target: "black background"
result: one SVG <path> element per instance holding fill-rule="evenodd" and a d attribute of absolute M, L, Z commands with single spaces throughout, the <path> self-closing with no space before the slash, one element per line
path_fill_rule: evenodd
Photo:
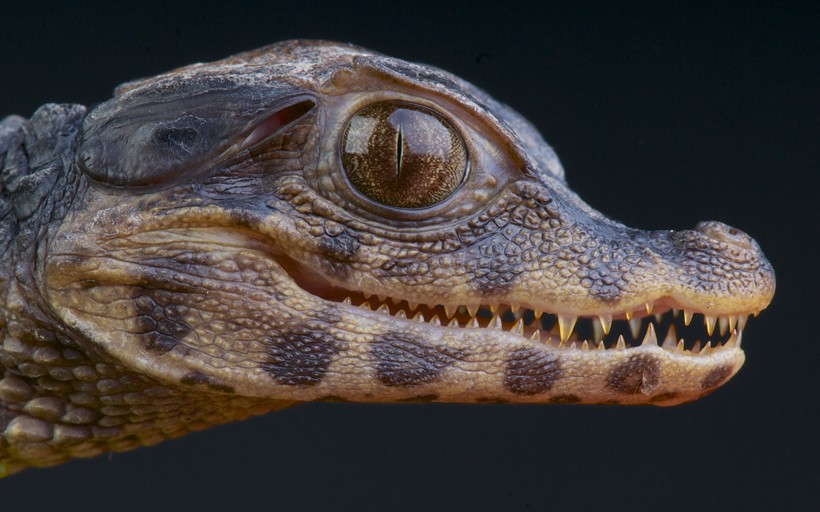
<path fill-rule="evenodd" d="M 180 1 L 126 7 L 113 3 L 96 7 L 4 2 L 0 19 L 0 112 L 27 115 L 46 101 L 94 103 L 107 99 L 116 83 L 295 37 L 347 40 L 401 58 L 435 64 L 478 84 L 534 121 L 561 157 L 571 186 L 590 204 L 624 223 L 641 228 L 689 228 L 702 220 L 720 220 L 754 235 L 777 270 L 778 289 L 772 306 L 751 323 L 744 339 L 747 364 L 723 389 L 696 403 L 668 409 L 646 407 L 385 405 L 314 404 L 201 433 L 150 448 L 20 474 L 0 482 L 0 507 L 5 510 L 201 510 L 264 508 L 282 510 L 564 510 L 568 509 L 757 510 L 810 510 L 820 503 L 820 468 L 818 444 L 818 271 L 817 213 L 820 152 L 820 14 L 807 3 L 757 8 L 748 3 L 702 6 L 556 3 L 537 7 L 512 1 L 453 5 L 442 2 L 320 3 L 304 1 L 228 5 Z"/>

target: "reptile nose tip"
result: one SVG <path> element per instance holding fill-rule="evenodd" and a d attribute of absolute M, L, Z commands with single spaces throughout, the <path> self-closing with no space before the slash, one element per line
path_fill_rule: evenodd
<path fill-rule="evenodd" d="M 720 222 L 714 221 L 708 221 L 704 222 L 700 222 L 694 229 L 712 239 L 722 242 L 733 244 L 746 249 L 752 249 L 756 246 L 754 240 L 747 234 L 737 229 Z"/>

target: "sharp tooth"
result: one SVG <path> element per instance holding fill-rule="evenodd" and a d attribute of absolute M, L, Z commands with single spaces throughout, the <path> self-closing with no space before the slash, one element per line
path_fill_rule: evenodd
<path fill-rule="evenodd" d="M 684 325 L 686 326 L 690 325 L 693 315 L 693 311 L 684 309 Z"/>
<path fill-rule="evenodd" d="M 677 339 L 675 327 L 674 325 L 670 325 L 669 329 L 662 345 L 664 349 L 674 350 L 676 345 L 676 339 Z"/>
<path fill-rule="evenodd" d="M 448 318 L 452 318 L 455 314 L 456 313 L 458 308 L 454 306 L 448 305 L 443 305 L 444 310 L 447 317 Z"/>
<path fill-rule="evenodd" d="M 597 348 L 599 351 L 606 350 L 605 344 L 604 344 L 603 340 L 600 340 L 597 345 Z"/>
<path fill-rule="evenodd" d="M 532 334 L 530 337 L 531 340 L 536 341 L 540 341 L 541 337 L 541 333 L 539 329 L 536 329 Z"/>
<path fill-rule="evenodd" d="M 474 328 L 478 328 L 479 326 L 477 319 L 474 315 L 473 317 L 467 325 L 467 327 Z"/>
<path fill-rule="evenodd" d="M 419 303 L 407 301 L 409 311 L 413 311 L 418 308 Z"/>
<path fill-rule="evenodd" d="M 386 296 L 381 294 L 376 294 L 377 299 L 378 297 L 379 302 L 385 302 Z"/>
<path fill-rule="evenodd" d="M 685 351 L 685 347 L 684 340 L 681 338 L 675 348 L 675 351 L 681 353 Z"/>
<path fill-rule="evenodd" d="M 406 319 L 406 314 L 404 310 L 403 309 L 399 309 L 395 316 L 398 318 L 402 319 Z"/>
<path fill-rule="evenodd" d="M 653 309 L 654 304 L 652 303 L 646 303 L 645 306 L 645 308 L 647 315 L 651 314 Z"/>
<path fill-rule="evenodd" d="M 578 317 L 572 316 L 562 315 L 558 315 L 558 321 L 561 341 L 563 342 L 567 341 L 571 335 Z"/>
<path fill-rule="evenodd" d="M 573 341 L 567 348 L 570 350 L 575 350 L 577 347 L 577 343 Z"/>
<path fill-rule="evenodd" d="M 584 340 L 581 345 L 581 350 L 584 351 L 589 351 L 589 344 L 587 340 Z"/>
<path fill-rule="evenodd" d="M 704 319 L 708 335 L 710 336 L 713 334 L 716 322 L 716 317 L 711 315 L 704 315 Z"/>
<path fill-rule="evenodd" d="M 458 320 L 454 318 L 453 318 L 447 326 L 448 327 L 458 327 Z"/>
<path fill-rule="evenodd" d="M 519 304 L 511 303 L 509 307 L 511 309 L 509 309 L 511 313 L 516 314 L 518 313 L 520 306 Z"/>
<path fill-rule="evenodd" d="M 433 316 L 430 321 L 434 326 L 441 326 L 441 322 L 438 316 Z"/>
<path fill-rule="evenodd" d="M 494 315 L 496 314 L 496 306 L 494 305 L 489 305 L 488 308 L 491 314 Z"/>
<path fill-rule="evenodd" d="M 647 331 L 642 342 L 642 346 L 657 346 L 657 339 L 653 325 L 650 323 L 648 326 Z"/>
<path fill-rule="evenodd" d="M 416 313 L 416 314 L 412 319 L 419 322 L 425 322 L 425 320 L 423 316 L 421 311 L 420 311 Z"/>
<path fill-rule="evenodd" d="M 742 332 L 745 327 L 746 323 L 747 323 L 748 317 L 747 315 L 743 315 L 738 317 L 737 322 L 737 328 L 739 332 Z"/>
<path fill-rule="evenodd" d="M 502 323 L 501 318 L 497 315 L 495 315 L 491 321 L 489 325 L 493 328 L 497 329 L 501 329 L 502 327 Z"/>
<path fill-rule="evenodd" d="M 612 316 L 609 314 L 605 314 L 603 315 L 599 315 L 599 320 L 604 333 L 605 334 L 609 334 L 612 322 Z"/>
<path fill-rule="evenodd" d="M 559 349 L 566 349 L 567 347 L 566 342 L 564 341 L 559 341 L 558 346 Z"/>
<path fill-rule="evenodd" d="M 602 340 L 604 335 L 602 326 L 601 326 L 599 322 L 594 322 L 593 320 L 592 324 L 593 330 L 593 339 L 596 343 L 597 342 Z"/>
<path fill-rule="evenodd" d="M 542 311 L 538 309 L 534 309 L 533 312 L 535 320 L 539 320 L 543 314 L 543 311 Z"/>
<path fill-rule="evenodd" d="M 547 336 L 546 340 L 543 342 L 548 345 L 552 345 L 552 338 L 551 336 Z"/>
<path fill-rule="evenodd" d="M 350 297 L 346 297 L 343 301 L 343 304 L 350 305 L 351 305 L 352 301 Z"/>
<path fill-rule="evenodd" d="M 680 309 L 678 309 L 672 308 L 672 316 L 676 318 L 680 315 Z"/>
<path fill-rule="evenodd" d="M 479 305 L 467 305 L 466 308 L 470 316 L 471 317 L 475 317 L 478 311 L 479 307 Z"/>
<path fill-rule="evenodd" d="M 708 354 L 711 350 L 712 348 L 711 341 L 710 341 L 706 343 L 706 344 L 701 350 L 699 354 L 703 356 Z"/>
<path fill-rule="evenodd" d="M 369 302 L 363 302 L 363 303 L 358 306 L 358 307 L 363 309 L 372 310 L 372 308 Z"/>
<path fill-rule="evenodd" d="M 728 348 L 732 348 L 736 347 L 737 343 L 737 334 L 738 334 L 736 330 L 733 330 L 731 335 L 727 341 L 724 345 L 724 347 Z"/>
<path fill-rule="evenodd" d="M 629 320 L 630 329 L 634 340 L 638 341 L 641 327 L 641 319 L 637 318 L 632 318 L 634 319 Z"/>
<path fill-rule="evenodd" d="M 519 318 L 514 324 L 511 330 L 511 332 L 512 332 L 519 335 L 523 335 L 523 319 Z"/>
<path fill-rule="evenodd" d="M 719 331 L 721 336 L 723 336 L 728 332 L 729 322 L 729 318 L 726 316 L 719 316 L 718 319 Z"/>
<path fill-rule="evenodd" d="M 389 310 L 387 305 L 385 304 L 383 304 L 376 310 L 381 313 L 389 314 Z"/>
<path fill-rule="evenodd" d="M 619 335 L 616 345 L 615 349 L 621 350 L 626 348 L 626 345 L 624 339 L 622 335 Z"/>
<path fill-rule="evenodd" d="M 631 320 L 632 316 L 632 312 L 631 311 L 627 311 L 625 314 L 625 317 L 627 321 Z"/>
<path fill-rule="evenodd" d="M 662 321 L 663 314 L 661 313 L 656 313 L 654 316 L 656 323 L 660 324 Z"/>
<path fill-rule="evenodd" d="M 737 321 L 737 317 L 732 315 L 731 314 L 728 318 L 728 328 L 730 332 L 736 331 L 735 330 L 735 329 Z"/>

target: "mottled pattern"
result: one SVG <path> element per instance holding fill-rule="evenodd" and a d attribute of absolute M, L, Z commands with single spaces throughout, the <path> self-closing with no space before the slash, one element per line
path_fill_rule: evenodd
<path fill-rule="evenodd" d="M 766 307 L 774 291 L 774 273 L 756 243 L 742 232 L 714 221 L 687 230 L 644 232 L 610 220 L 569 191 L 558 157 L 529 122 L 476 87 L 444 71 L 387 57 L 352 45 L 310 41 L 289 41 L 206 64 L 196 64 L 118 87 L 114 97 L 89 111 L 79 105 L 45 105 L 28 119 L 12 116 L 0 123 L 0 474 L 154 444 L 192 431 L 309 401 L 677 404 L 701 397 L 723 383 L 743 364 L 744 353 L 734 345 L 697 353 L 652 347 L 588 350 L 592 344 L 547 344 L 547 334 L 486 327 L 467 320 L 475 306 L 521 306 L 575 318 L 641 312 L 650 303 L 739 319 Z M 343 160 L 344 131 L 357 112 L 383 102 L 402 102 L 403 116 L 347 163 L 373 166 L 355 188 Z M 417 128 L 432 122 L 443 128 L 437 137 Z M 377 189 L 385 176 L 393 180 L 389 191 Z M 424 112 L 426 121 L 406 117 Z"/>
<path fill-rule="evenodd" d="M 442 370 L 454 364 L 457 360 L 464 359 L 466 354 L 461 350 L 432 346 L 428 344 L 423 340 L 404 333 L 395 333 L 391 332 L 381 336 L 374 344 L 373 355 L 376 360 L 376 368 L 379 381 L 387 386 L 396 387 L 407 387 L 434 382 Z"/>
<path fill-rule="evenodd" d="M 524 348 L 514 351 L 510 356 L 504 374 L 504 386 L 514 393 L 524 395 L 533 395 L 549 391 L 561 376 L 560 362 L 556 356 L 534 348 Z"/>

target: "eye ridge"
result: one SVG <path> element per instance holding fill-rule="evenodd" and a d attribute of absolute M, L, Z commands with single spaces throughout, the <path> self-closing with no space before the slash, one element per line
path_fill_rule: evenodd
<path fill-rule="evenodd" d="M 439 112 L 426 106 L 400 101 L 387 101 L 369 105 L 356 112 L 349 120 L 340 142 L 341 163 L 349 184 L 358 192 L 377 204 L 404 209 L 422 209 L 441 203 L 453 195 L 467 176 L 467 150 L 462 136 L 449 120 Z"/>

